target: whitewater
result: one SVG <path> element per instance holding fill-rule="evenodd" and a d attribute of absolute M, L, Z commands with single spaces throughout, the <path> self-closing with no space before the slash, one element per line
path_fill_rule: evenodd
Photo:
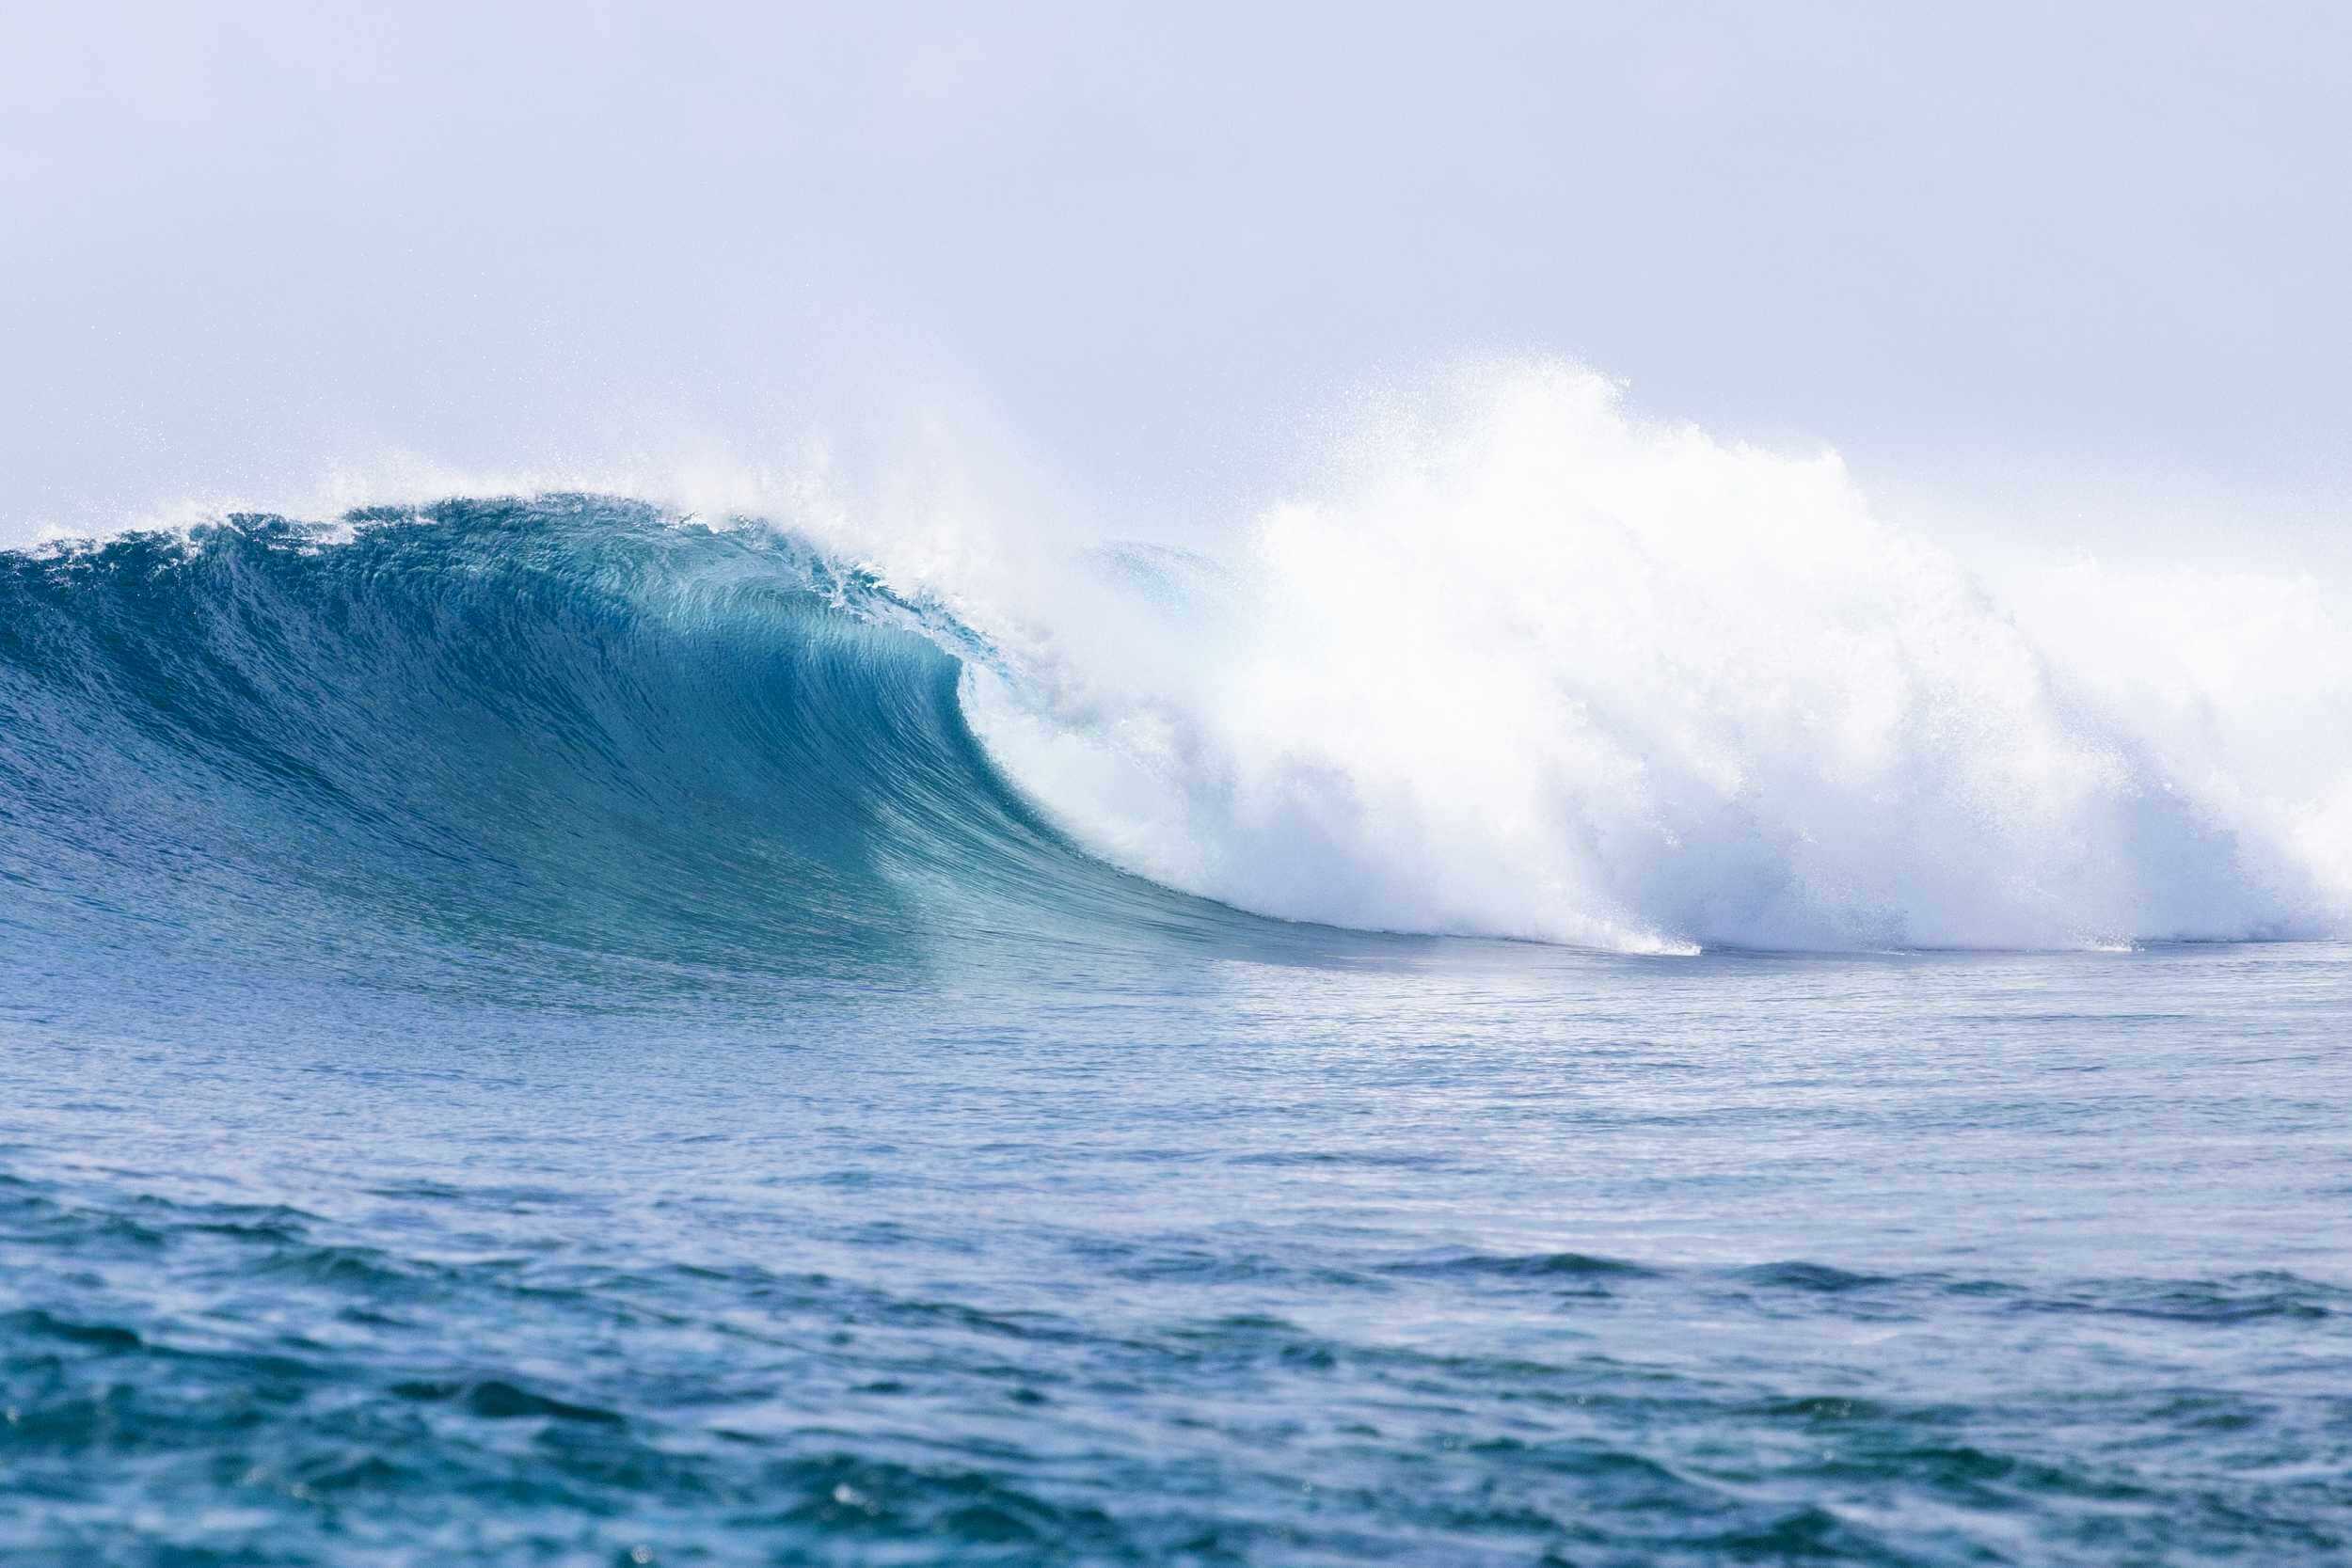
<path fill-rule="evenodd" d="M 127 1563 L 1530 1564 L 2328 1562 L 2352 1548 L 2352 1284 L 2341 1218 L 2352 1180 L 2352 681 L 2344 584 L 2312 562 L 1976 551 L 1873 500 L 1834 455 L 1751 446 L 1641 414 L 1599 373 L 1545 361 L 1472 367 L 1395 387 L 1299 435 L 1323 454 L 1280 490 L 1183 515 L 1110 507 L 949 426 L 899 450 L 489 475 L 391 464 L 292 497 L 205 499 L 0 554 L 0 1538 L 12 1560 Z"/>

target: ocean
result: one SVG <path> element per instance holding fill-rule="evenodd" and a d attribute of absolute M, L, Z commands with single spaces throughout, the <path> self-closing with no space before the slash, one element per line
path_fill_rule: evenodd
<path fill-rule="evenodd" d="M 1801 559 L 1766 525 L 1735 540 L 1599 515 L 1516 546 L 1399 556 L 1381 502 L 1278 517 L 1243 561 L 1143 547 L 1092 553 L 1084 627 L 942 591 L 809 530 L 585 494 L 368 508 L 315 522 L 255 514 L 0 554 L 0 1557 L 56 1564 L 2287 1564 L 2352 1557 L 2352 969 L 2325 830 L 2245 788 L 2252 742 L 2208 711 L 2120 711 L 1956 573 L 1851 519 Z"/>

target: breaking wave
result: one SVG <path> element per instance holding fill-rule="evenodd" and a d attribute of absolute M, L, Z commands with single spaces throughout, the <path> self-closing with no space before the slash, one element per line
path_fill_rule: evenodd
<path fill-rule="evenodd" d="M 0 555 L 0 875 L 19 892 L 0 924 L 73 939 L 81 950 L 244 956 L 294 943 L 370 974 L 395 949 L 421 979 L 528 949 L 743 971 L 859 963 L 980 937 L 1006 945 L 1281 941 L 1279 920 L 1368 930 L 1523 938 L 1610 948 L 2044 946 L 2322 934 L 2344 929 L 2352 863 L 2342 601 L 2306 580 L 2282 599 L 2253 583 L 2223 625 L 2176 583 L 2177 607 L 2086 568 L 2023 610 L 1998 602 L 1947 554 L 1873 517 L 1835 458 L 1790 459 L 1629 419 L 1609 382 L 1559 366 L 1461 377 L 1372 419 L 1307 495 L 1173 548 L 1000 523 L 943 552 L 933 536 L 831 510 L 697 519 L 682 506 L 573 494 L 359 508 L 328 524 L 254 515 Z M 2267 657 L 2259 701 L 2231 699 Z"/>

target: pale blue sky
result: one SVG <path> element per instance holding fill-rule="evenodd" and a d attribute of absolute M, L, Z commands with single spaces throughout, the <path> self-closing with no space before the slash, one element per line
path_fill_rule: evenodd
<path fill-rule="evenodd" d="M 1092 493 L 1152 504 L 1277 482 L 1301 451 L 1300 420 L 1350 389 L 1463 354 L 1565 354 L 1629 379 L 1642 409 L 1775 442 L 1833 444 L 1892 488 L 2178 486 L 2191 497 L 2291 496 L 2330 516 L 2345 511 L 2352 311 L 2344 303 L 2352 11 L 2332 6 L 1021 6 L 688 7 L 684 6 L 16 6 L 0 12 L 0 538 L 40 521 L 94 525 L 168 495 L 278 486 L 396 448 L 477 467 L 560 464 L 691 432 L 745 450 L 952 384 Z"/>

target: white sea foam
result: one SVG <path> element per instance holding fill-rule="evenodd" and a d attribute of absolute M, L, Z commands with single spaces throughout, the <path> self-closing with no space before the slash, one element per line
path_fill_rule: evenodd
<path fill-rule="evenodd" d="M 2025 614 L 1996 600 L 1950 555 L 1876 519 L 1835 456 L 1786 457 L 1632 419 L 1607 379 L 1556 364 L 1467 372 L 1375 412 L 1310 494 L 1267 508 L 1212 559 L 1121 555 L 1091 606 L 1043 611 L 1054 635 L 1025 638 L 1017 679 L 975 678 L 968 705 L 1002 765 L 1085 841 L 1142 874 L 1266 913 L 1375 928 L 1493 934 L 1661 951 L 1714 942 L 1774 946 L 2051 946 L 2340 930 L 2352 880 L 2344 610 L 2316 583 L 2130 580 L 2078 564 L 2035 577 Z"/>

